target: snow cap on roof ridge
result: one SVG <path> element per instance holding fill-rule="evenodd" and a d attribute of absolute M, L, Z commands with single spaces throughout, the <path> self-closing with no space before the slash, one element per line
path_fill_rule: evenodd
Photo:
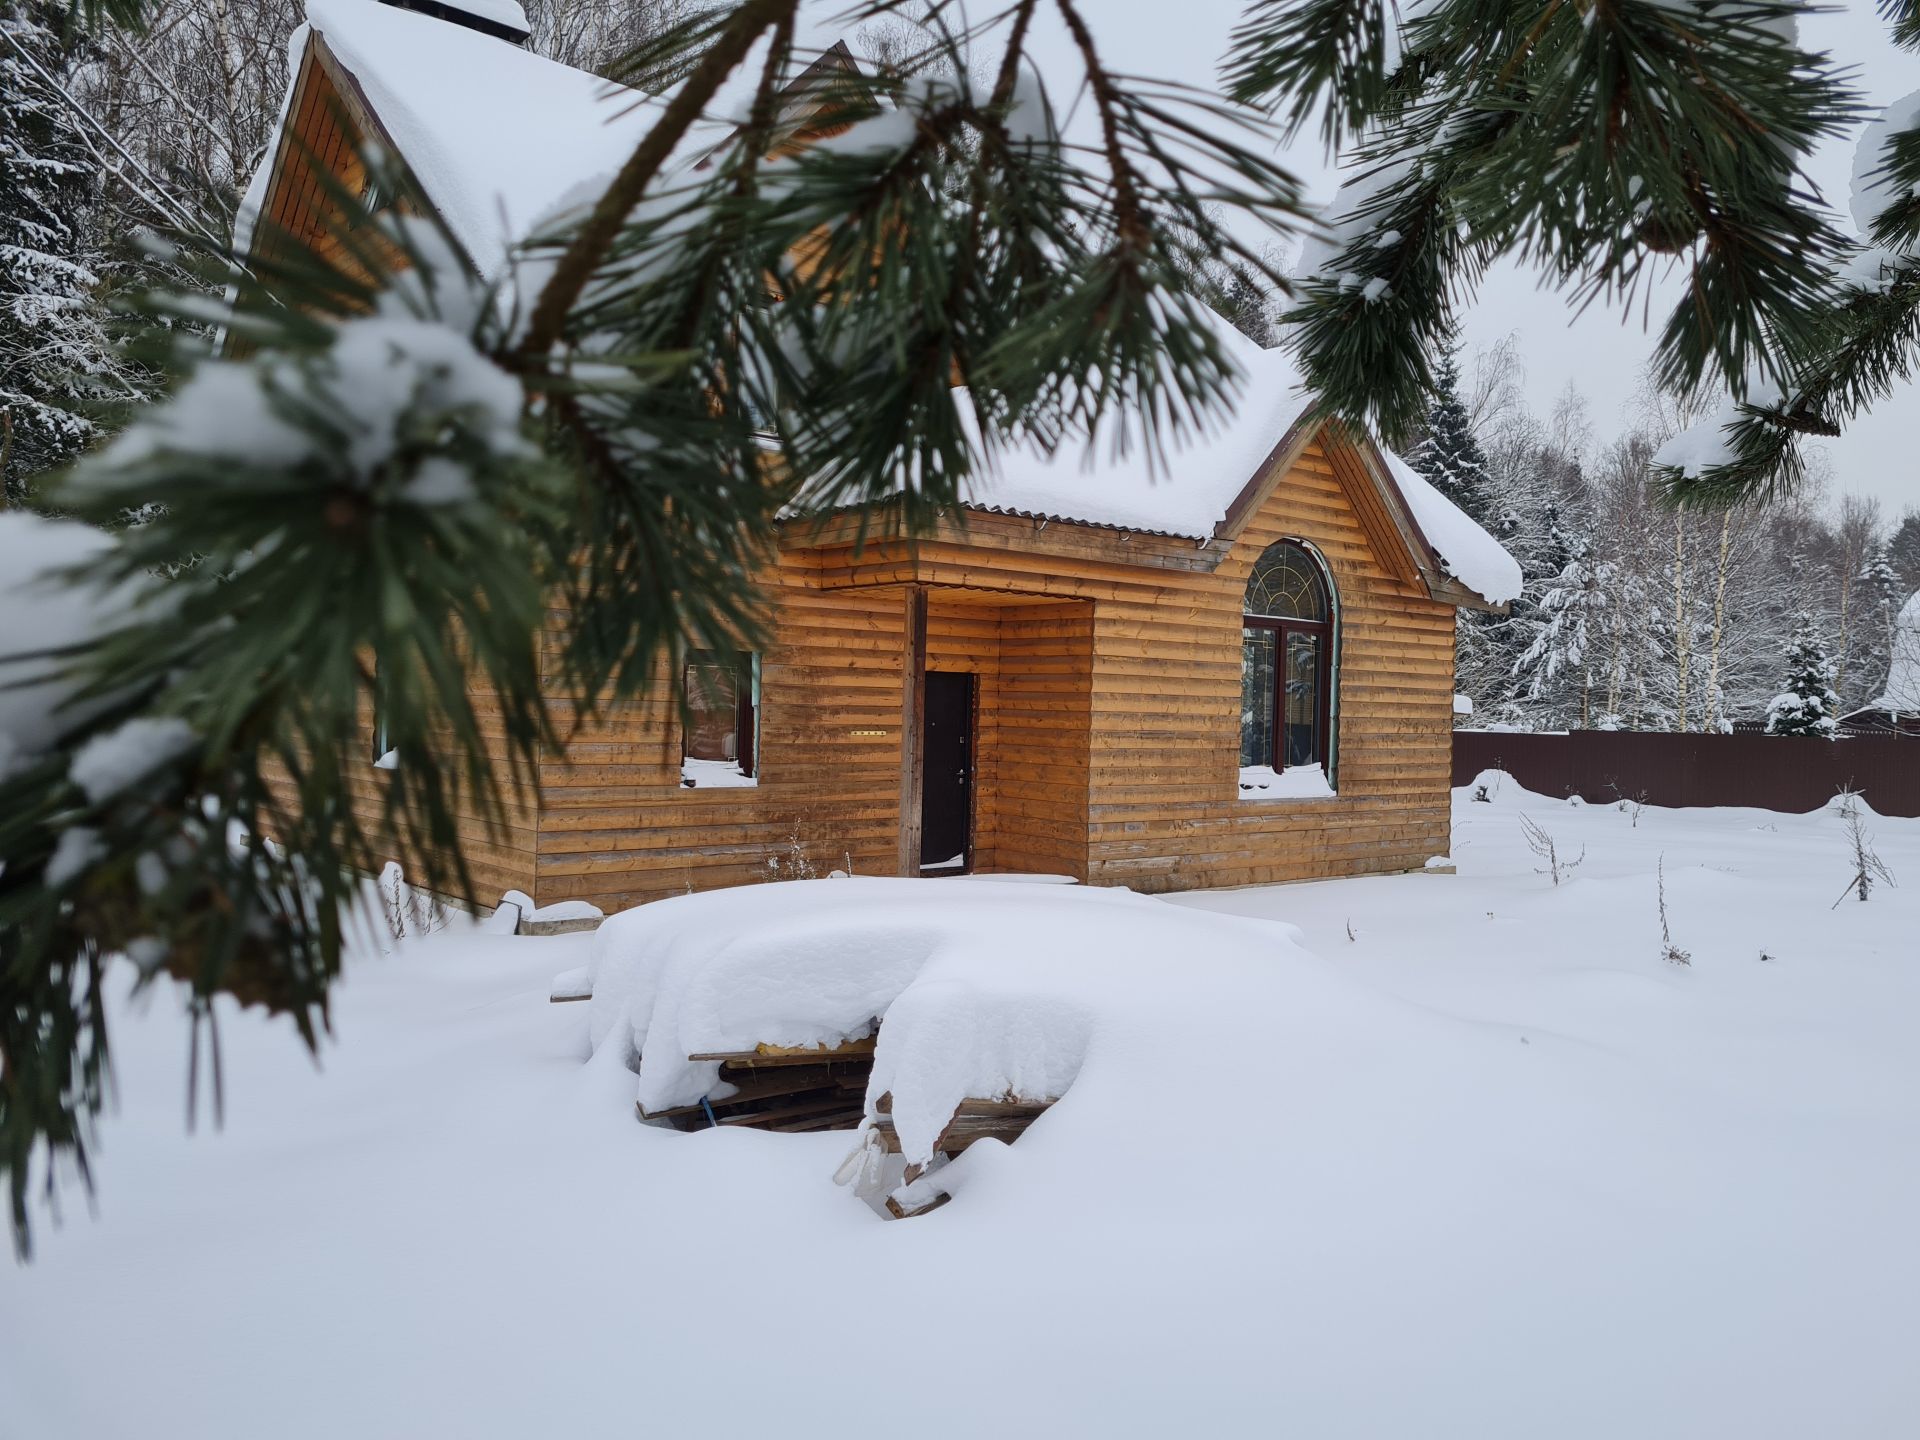
<path fill-rule="evenodd" d="M 532 31 L 519 0 L 381 0 L 387 4 L 462 25 L 479 20 L 481 33 L 510 32 L 512 43 L 524 43 Z"/>
<path fill-rule="evenodd" d="M 646 96 L 473 29 L 374 0 L 307 0 L 308 26 L 360 89 L 374 115 L 427 197 L 483 277 L 500 275 L 509 251 L 559 199 L 595 176 L 616 172 L 654 119 L 655 103 Z"/>

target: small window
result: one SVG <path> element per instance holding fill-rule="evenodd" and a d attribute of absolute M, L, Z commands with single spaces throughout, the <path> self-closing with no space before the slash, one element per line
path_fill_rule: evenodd
<path fill-rule="evenodd" d="M 758 719 L 760 692 L 759 655 L 749 652 L 696 651 L 689 654 L 684 665 L 682 691 L 684 710 L 682 785 L 690 789 L 751 786 L 757 784 Z"/>
<path fill-rule="evenodd" d="M 370 743 L 370 758 L 375 768 L 389 770 L 396 768 L 398 758 L 389 736 L 388 709 L 376 661 L 372 701 L 372 725 Z"/>
<path fill-rule="evenodd" d="M 1332 680 L 1333 611 L 1331 590 L 1319 561 L 1302 546 L 1285 540 L 1269 547 L 1257 560 L 1247 586 L 1243 615 L 1243 668 L 1240 788 L 1244 798 L 1281 798 L 1331 794 L 1329 774 Z"/>

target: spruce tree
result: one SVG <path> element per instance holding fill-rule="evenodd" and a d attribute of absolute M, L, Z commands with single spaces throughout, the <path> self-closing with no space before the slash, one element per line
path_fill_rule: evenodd
<path fill-rule="evenodd" d="M 1785 688 L 1768 706 L 1766 733 L 1771 734 L 1832 738 L 1837 730 L 1840 701 L 1833 687 L 1835 666 L 1815 628 L 1810 614 L 1803 611 L 1797 617 L 1795 630 L 1783 650 L 1787 665 Z"/>
<path fill-rule="evenodd" d="M 1486 458 L 1473 432 L 1468 411 L 1459 394 L 1458 342 L 1449 346 L 1435 374 L 1433 400 L 1426 414 L 1424 437 L 1409 457 L 1409 463 L 1466 513 L 1494 533 L 1512 529 L 1496 513 Z"/>
<path fill-rule="evenodd" d="M 1887 557 L 1907 594 L 1920 589 L 1920 509 L 1908 509 L 1886 545 Z"/>
<path fill-rule="evenodd" d="M 1590 729 L 1595 719 L 1594 669 L 1613 566 L 1594 559 L 1586 539 L 1566 535 L 1556 527 L 1555 536 L 1565 560 L 1524 616 L 1516 617 L 1530 640 L 1513 667 L 1513 674 L 1524 682 L 1521 693 L 1540 708 L 1547 723 Z"/>
<path fill-rule="evenodd" d="M 99 180 L 97 168 L 55 86 L 80 61 L 83 41 L 68 25 L 64 7 L 39 0 L 0 0 L 0 474 L 8 501 L 24 500 L 34 477 L 53 469 L 80 452 L 96 434 L 96 414 L 116 388 L 117 361 L 100 300 L 101 266 L 89 233 Z"/>

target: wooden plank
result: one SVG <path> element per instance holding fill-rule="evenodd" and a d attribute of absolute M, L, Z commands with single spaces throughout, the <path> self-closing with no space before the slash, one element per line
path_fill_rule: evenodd
<path fill-rule="evenodd" d="M 688 1055 L 689 1062 L 719 1062 L 723 1064 L 751 1068 L 772 1067 L 872 1059 L 876 1044 L 874 1037 L 845 1041 L 834 1047 L 786 1047 L 763 1045 L 753 1050 L 741 1052 L 706 1052 Z"/>

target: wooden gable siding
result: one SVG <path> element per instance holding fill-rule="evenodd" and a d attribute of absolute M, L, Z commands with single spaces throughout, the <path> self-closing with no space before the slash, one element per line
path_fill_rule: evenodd
<path fill-rule="evenodd" d="M 1156 603 L 1128 592 L 1096 606 L 1092 787 L 1089 806 L 1090 879 L 1151 889 L 1223 886 L 1410 869 L 1449 849 L 1451 696 L 1453 687 L 1454 611 L 1429 597 L 1421 584 L 1383 565 L 1350 493 L 1337 476 L 1323 445 L 1310 444 L 1246 525 L 1215 574 L 1183 584 Z M 1335 724 L 1337 798 L 1253 802 L 1237 792 L 1241 671 L 1240 615 L 1250 567 L 1269 543 L 1288 538 L 1308 541 L 1323 555 L 1332 573 L 1340 608 Z"/>
<path fill-rule="evenodd" d="M 367 177 L 360 153 L 370 122 L 357 98 L 338 83 L 336 70 L 317 41 L 306 47 L 262 208 L 265 224 L 256 242 L 256 253 L 263 259 L 277 258 L 292 236 L 318 256 L 339 262 L 343 245 L 335 232 L 343 218 L 322 177 L 327 177 L 348 194 L 363 194 Z"/>

